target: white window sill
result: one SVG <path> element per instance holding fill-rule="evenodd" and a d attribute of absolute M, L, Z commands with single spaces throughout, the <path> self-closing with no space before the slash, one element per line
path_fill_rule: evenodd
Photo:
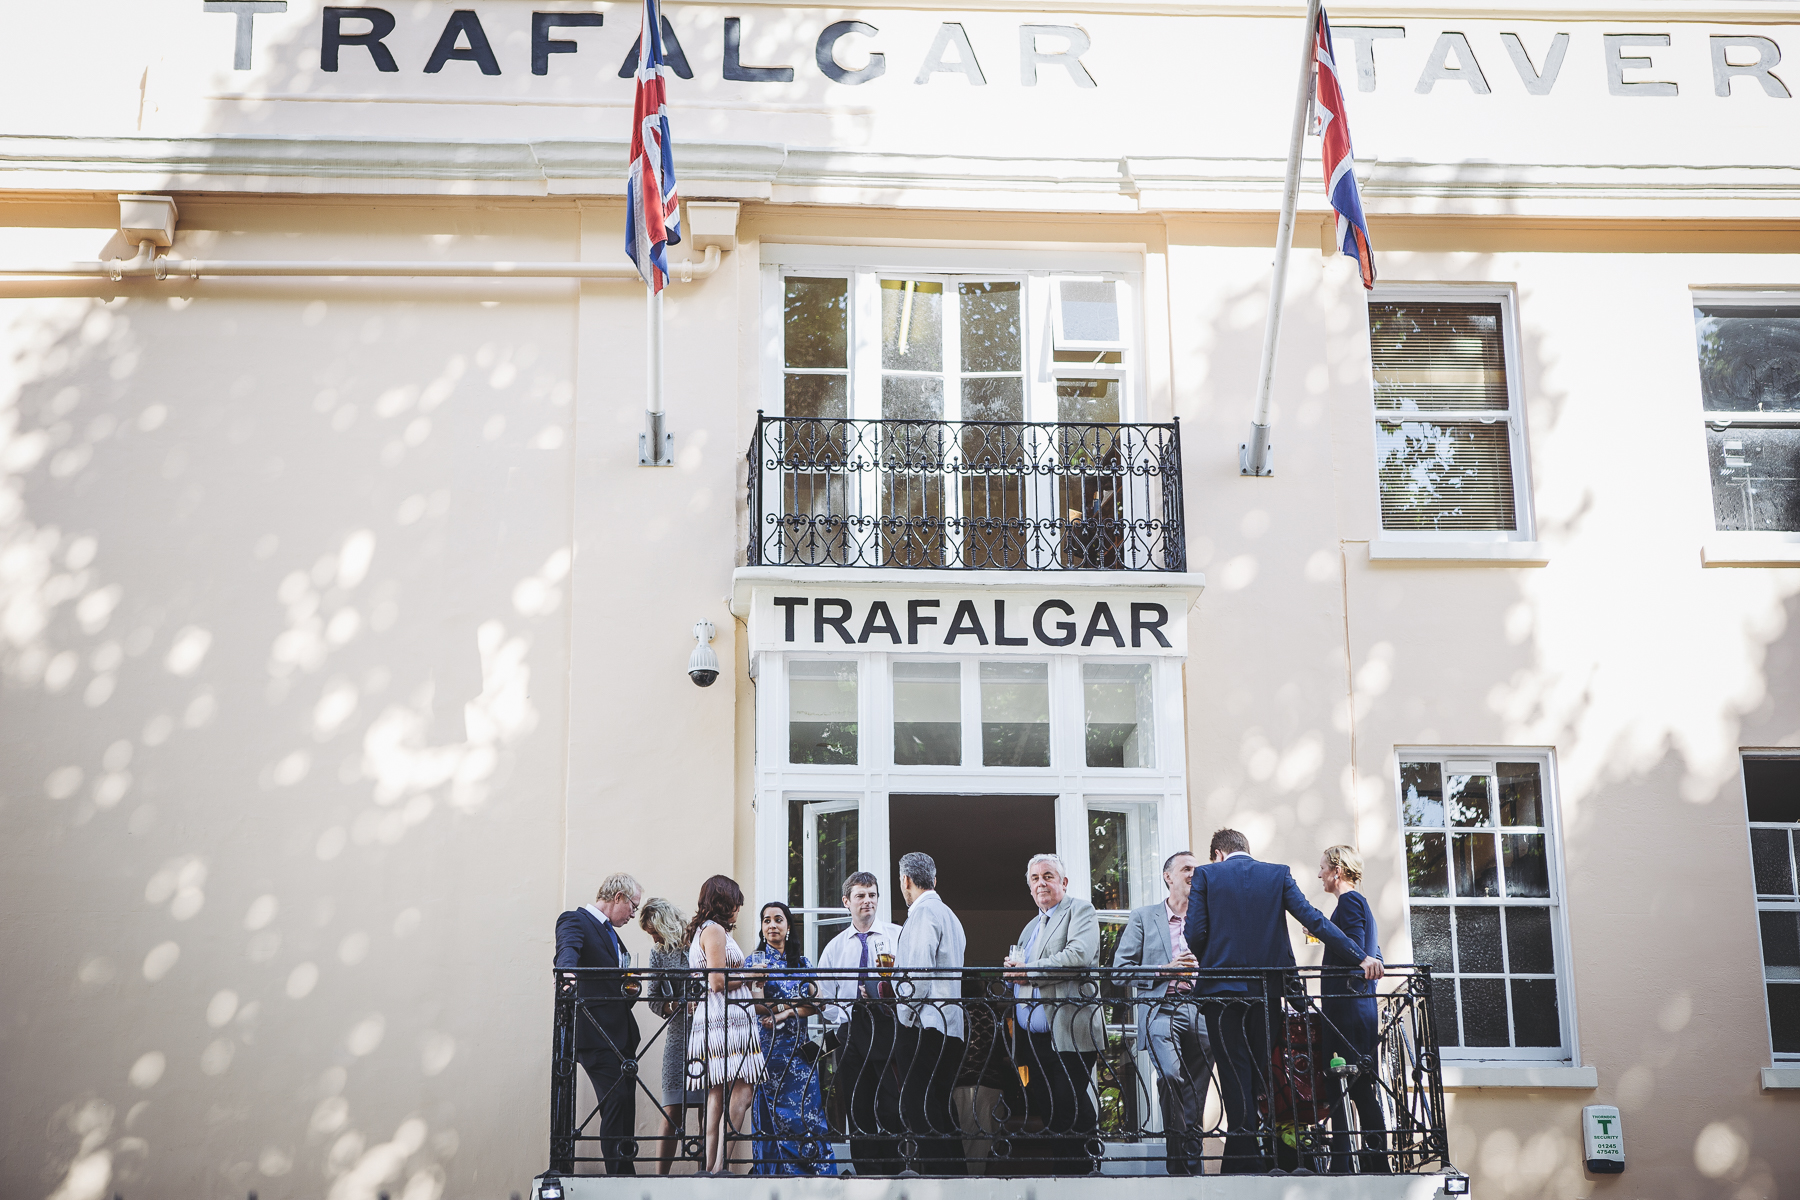
<path fill-rule="evenodd" d="M 1373 563 L 1428 563 L 1442 565 L 1517 567 L 1539 567 L 1547 565 L 1549 558 L 1547 547 L 1542 542 L 1473 542 L 1374 540 L 1369 543 L 1369 560 Z"/>
<path fill-rule="evenodd" d="M 1800 1089 L 1800 1064 L 1788 1065 L 1761 1069 L 1761 1090 Z"/>
<path fill-rule="evenodd" d="M 1443 1085 L 1446 1090 L 1465 1090 L 1493 1088 L 1547 1089 L 1552 1088 L 1593 1089 L 1598 1087 L 1597 1067 L 1591 1066 L 1570 1066 L 1565 1064 L 1519 1065 L 1472 1064 L 1466 1065 L 1445 1062 L 1442 1066 Z"/>
<path fill-rule="evenodd" d="M 1702 562 L 1705 567 L 1800 567 L 1800 541 L 1788 540 L 1787 534 L 1723 535 L 1707 539 L 1702 545 Z"/>

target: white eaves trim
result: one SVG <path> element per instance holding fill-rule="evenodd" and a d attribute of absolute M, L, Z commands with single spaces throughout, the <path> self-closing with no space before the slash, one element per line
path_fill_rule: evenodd
<path fill-rule="evenodd" d="M 1594 1089 L 1598 1087 L 1597 1067 L 1592 1066 L 1548 1065 L 1463 1065 L 1445 1062 L 1442 1066 L 1444 1090 L 1468 1090 L 1489 1088 L 1562 1089 Z"/>
<path fill-rule="evenodd" d="M 1800 1089 L 1800 1064 L 1790 1066 L 1762 1068 L 1760 1072 L 1762 1090 L 1775 1090 Z"/>
<path fill-rule="evenodd" d="M 1448 542 L 1397 540 L 1372 540 L 1368 545 L 1369 562 L 1374 563 L 1414 563 L 1418 564 L 1517 567 L 1540 567 L 1549 564 L 1548 546 L 1541 542 Z"/>
<path fill-rule="evenodd" d="M 1800 540 L 1793 540 L 1792 535 L 1778 533 L 1719 534 L 1704 541 L 1702 547 L 1702 563 L 1708 567 L 1800 567 Z"/>

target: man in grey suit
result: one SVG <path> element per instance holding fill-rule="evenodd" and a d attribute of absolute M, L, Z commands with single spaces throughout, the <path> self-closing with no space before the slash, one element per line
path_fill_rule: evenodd
<path fill-rule="evenodd" d="M 1184 930 L 1192 879 L 1199 859 L 1189 850 L 1169 856 L 1162 873 L 1168 892 L 1167 899 L 1134 910 L 1118 945 L 1113 966 L 1159 969 L 1154 982 L 1142 978 L 1134 983 L 1139 1046 L 1149 1050 L 1158 1070 L 1169 1174 L 1201 1174 L 1203 1113 L 1213 1070 L 1209 1039 L 1188 978 L 1198 963 L 1187 947 Z"/>
<path fill-rule="evenodd" d="M 1028 1113 L 1044 1117 L 1047 1132 L 1072 1136 L 1054 1139 L 1045 1145 L 1057 1173 L 1090 1173 L 1096 1168 L 1087 1151 L 1087 1140 L 1098 1131 L 1098 1115 L 1089 1081 L 1095 1060 L 1104 1046 L 1104 1015 L 1095 978 L 1089 972 L 1099 964 L 1099 924 L 1092 903 L 1067 893 L 1068 873 L 1055 854 L 1038 854 L 1028 863 L 1027 882 L 1040 913 L 1019 934 L 1020 958 L 1008 957 L 1006 978 L 1015 985 L 1018 1036 L 1014 1045 L 1017 1064 L 1027 1068 L 1025 1085 Z"/>
<path fill-rule="evenodd" d="M 937 874 L 934 859 L 922 852 L 904 854 L 899 861 L 900 887 L 909 909 L 896 952 L 899 1027 L 896 1046 L 896 1064 L 903 1073 L 900 1101 L 901 1123 L 918 1148 L 908 1165 L 923 1175 L 960 1175 L 966 1173 L 961 1128 L 952 1110 L 952 1097 L 966 1048 L 964 1014 L 960 1001 L 966 939 L 961 922 L 936 892 Z M 935 972 L 935 977 L 907 980 L 907 972 Z"/>

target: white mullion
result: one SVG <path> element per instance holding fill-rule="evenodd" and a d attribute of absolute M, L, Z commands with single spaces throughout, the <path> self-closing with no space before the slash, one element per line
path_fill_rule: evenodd
<path fill-rule="evenodd" d="M 872 270 L 859 270 L 851 273 L 850 334 L 851 355 L 850 384 L 850 415 L 858 420 L 877 421 L 882 417 L 881 340 L 879 274 Z M 860 472 L 857 481 L 860 493 L 858 510 L 865 518 L 865 528 L 856 536 L 854 560 L 870 566 L 879 565 L 876 552 L 879 545 L 878 521 L 881 515 L 882 474 L 877 468 Z M 884 440 L 879 426 L 861 427 L 873 430 L 859 442 L 872 463 L 878 463 Z"/>
<path fill-rule="evenodd" d="M 962 421 L 960 332 L 961 320 L 960 291 L 956 277 L 940 276 L 943 300 L 941 306 L 943 317 L 940 338 L 942 349 L 943 419 L 951 424 L 946 427 L 945 467 L 962 465 L 962 440 L 956 424 Z M 950 562 L 961 562 L 964 538 L 950 522 L 961 516 L 961 473 L 946 469 L 942 475 L 945 554 Z"/>
<path fill-rule="evenodd" d="M 1033 273 L 1026 276 L 1021 325 L 1025 369 L 1025 420 L 1043 425 L 1044 437 L 1037 449 L 1038 460 L 1031 463 L 1034 468 L 1049 465 L 1041 460 L 1046 456 L 1054 458 L 1052 424 L 1058 420 L 1051 320 L 1054 286 L 1046 273 Z M 1034 471 L 1029 477 L 1025 517 L 1037 523 L 1052 519 L 1058 514 L 1057 478 L 1052 471 Z M 1060 538 L 1052 535 L 1043 538 L 1031 537 L 1030 567 L 1041 569 L 1053 565 L 1060 552 Z"/>
<path fill-rule="evenodd" d="M 962 769 L 983 767 L 982 740 L 980 658 L 966 658 L 959 661 L 960 713 L 963 728 Z M 947 614 L 941 620 L 950 619 Z"/>

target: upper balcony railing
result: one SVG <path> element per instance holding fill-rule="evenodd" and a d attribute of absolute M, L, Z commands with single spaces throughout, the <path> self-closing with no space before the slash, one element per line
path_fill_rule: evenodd
<path fill-rule="evenodd" d="M 1103 424 L 772 417 L 759 414 L 748 458 L 748 565 L 882 568 L 1181 572 L 1186 569 L 1179 424 Z"/>

